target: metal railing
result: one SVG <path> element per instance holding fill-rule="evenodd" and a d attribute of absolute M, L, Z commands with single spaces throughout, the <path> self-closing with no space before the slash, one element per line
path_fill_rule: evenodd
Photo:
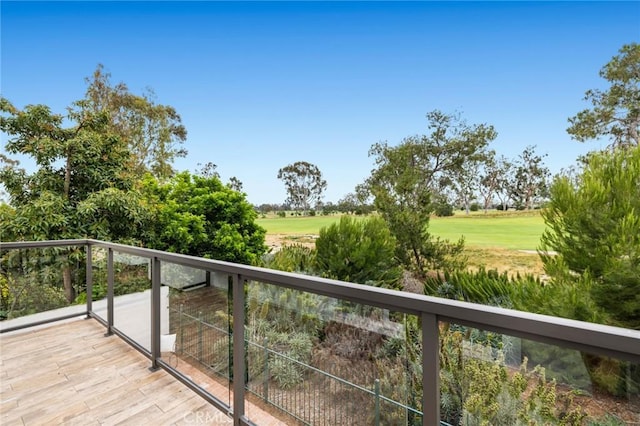
<path fill-rule="evenodd" d="M 245 389 L 260 398 L 267 404 L 271 405 L 306 425 L 320 424 L 318 412 L 323 411 L 322 417 L 330 419 L 332 425 L 351 425 L 364 424 L 381 425 L 381 404 L 387 409 L 404 413 L 404 417 L 422 418 L 422 412 L 385 396 L 381 392 L 379 379 L 374 379 L 371 389 L 354 383 L 269 348 L 266 337 L 261 343 L 244 338 L 250 359 L 249 364 L 258 365 L 261 372 L 248 383 Z M 181 303 L 178 309 L 170 308 L 177 317 L 175 352 L 178 356 L 190 357 L 215 374 L 227 380 L 231 379 L 228 361 L 220 354 L 227 351 L 231 334 L 225 329 L 214 324 L 201 312 L 187 312 Z M 283 362 L 301 371 L 307 383 L 312 385 L 300 391 L 295 389 L 291 392 L 284 392 L 273 385 L 270 373 L 270 365 Z M 343 389 L 350 394 L 354 391 L 360 394 L 353 399 L 364 403 L 355 409 L 349 401 L 323 409 L 319 400 L 307 396 L 319 394 L 318 387 L 325 392 L 337 392 Z M 362 411 L 370 411 L 372 419 L 363 419 Z"/>
<path fill-rule="evenodd" d="M 95 318 L 106 326 L 108 335 L 114 332 L 150 358 L 152 369 L 163 368 L 219 409 L 232 413 L 235 425 L 248 425 L 252 423 L 245 414 L 246 391 L 244 380 L 235 380 L 231 383 L 233 394 L 230 404 L 224 403 L 175 369 L 161 357 L 161 313 L 160 309 L 161 289 L 161 261 L 228 275 L 231 277 L 233 323 L 231 341 L 232 348 L 243 348 L 245 331 L 245 282 L 253 281 L 330 297 L 343 301 L 387 309 L 391 311 L 418 316 L 420 323 L 420 331 L 423 350 L 421 354 L 423 425 L 440 425 L 439 340 L 439 321 L 448 322 L 569 348 L 592 354 L 606 356 L 640 364 L 640 331 L 602 325 L 438 298 L 255 267 L 88 239 L 35 242 L 4 242 L 0 244 L 0 250 L 80 246 L 86 246 L 86 283 L 87 293 L 86 310 L 78 314 Z M 114 251 L 144 257 L 151 259 L 151 275 L 150 350 L 146 349 L 114 326 Z M 94 312 L 92 302 L 92 247 L 103 248 L 107 253 L 107 313 L 104 319 Z M 246 350 L 234 350 L 232 354 L 232 377 L 246 377 Z M 1 328 L 3 333 L 15 328 Z M 48 322 L 64 318 L 51 318 Z"/>

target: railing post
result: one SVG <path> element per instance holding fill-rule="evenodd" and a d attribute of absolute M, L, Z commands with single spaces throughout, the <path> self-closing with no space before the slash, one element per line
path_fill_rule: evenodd
<path fill-rule="evenodd" d="M 151 358 L 152 364 L 150 368 L 153 372 L 159 368 L 157 362 L 161 357 L 161 344 L 160 340 L 161 330 L 160 324 L 161 320 L 160 304 L 161 298 L 161 262 L 157 257 L 153 257 L 151 268 L 151 281 L 152 286 L 151 297 L 151 331 L 150 339 L 151 343 Z"/>
<path fill-rule="evenodd" d="M 264 380 L 263 387 L 264 399 L 268 404 L 269 377 L 269 366 L 268 359 L 269 355 L 268 346 L 268 338 L 265 337 L 263 342 L 264 348 Z"/>
<path fill-rule="evenodd" d="M 86 319 L 91 318 L 92 310 L 92 288 L 93 284 L 92 263 L 92 248 L 91 244 L 86 244 L 86 273 L 85 277 L 86 285 L 86 308 L 87 312 Z"/>
<path fill-rule="evenodd" d="M 423 426 L 438 426 L 440 423 L 440 412 L 439 359 L 439 336 L 438 321 L 436 315 L 423 312 L 421 316 L 422 334 L 422 368 L 423 374 L 422 378 L 423 390 Z"/>
<path fill-rule="evenodd" d="M 245 384 L 245 360 L 244 339 L 245 317 L 245 304 L 244 281 L 240 274 L 234 274 L 232 286 L 233 296 L 233 338 L 232 342 L 233 348 L 233 420 L 234 426 L 240 426 L 243 424 L 242 419 L 244 416 Z"/>
<path fill-rule="evenodd" d="M 112 328 L 114 324 L 114 272 L 113 249 L 108 247 L 107 258 L 107 331 L 106 335 L 108 336 L 112 334 Z"/>
<path fill-rule="evenodd" d="M 380 425 L 380 381 L 379 379 L 375 379 L 374 383 L 375 403 L 375 425 L 378 426 Z"/>

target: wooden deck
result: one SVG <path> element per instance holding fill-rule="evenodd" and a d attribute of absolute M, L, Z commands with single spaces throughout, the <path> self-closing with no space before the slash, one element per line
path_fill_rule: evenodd
<path fill-rule="evenodd" d="M 17 425 L 196 425 L 232 425 L 232 420 L 163 370 L 149 371 L 150 361 L 117 336 L 104 336 L 105 328 L 96 321 L 80 319 L 31 331 L 8 333 L 0 336 L 0 424 L 4 426 Z M 254 407 L 246 407 L 251 419 L 258 424 L 271 425 L 285 424 Z"/>

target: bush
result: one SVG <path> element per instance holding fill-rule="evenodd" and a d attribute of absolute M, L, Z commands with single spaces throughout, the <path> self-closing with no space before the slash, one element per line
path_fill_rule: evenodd
<path fill-rule="evenodd" d="M 470 211 L 476 212 L 480 210 L 480 206 L 479 203 L 475 202 L 470 205 Z"/>
<path fill-rule="evenodd" d="M 278 217 L 285 218 L 286 216 L 286 212 L 284 211 L 278 211 L 277 214 Z"/>
<path fill-rule="evenodd" d="M 316 241 L 316 267 L 324 276 L 335 279 L 390 288 L 398 288 L 401 271 L 396 262 L 394 256 L 396 245 L 396 240 L 391 234 L 384 220 L 378 217 L 373 217 L 362 220 L 357 220 L 348 216 L 343 216 L 338 223 L 322 228 Z"/>
<path fill-rule="evenodd" d="M 442 203 L 437 203 L 434 207 L 434 212 L 436 216 L 440 217 L 444 217 L 453 216 L 454 214 L 454 210 L 453 206 L 445 202 L 440 202 Z"/>
<path fill-rule="evenodd" d="M 266 257 L 263 263 L 265 267 L 288 272 L 293 272 L 311 274 L 314 272 L 314 251 L 310 248 L 304 246 L 300 244 L 293 244 L 282 247 L 279 251 L 272 255 Z"/>

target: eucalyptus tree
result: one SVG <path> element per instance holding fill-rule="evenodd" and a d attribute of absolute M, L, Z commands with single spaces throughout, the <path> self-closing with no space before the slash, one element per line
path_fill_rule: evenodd
<path fill-rule="evenodd" d="M 457 115 L 446 114 L 436 110 L 427 114 L 428 126 L 431 134 L 406 137 L 398 146 L 390 146 L 385 142 L 374 144 L 368 154 L 375 158 L 375 167 L 365 184 L 374 198 L 374 204 L 377 210 L 387 222 L 397 241 L 396 255 L 404 265 L 423 274 L 430 268 L 440 268 L 446 266 L 448 261 L 461 252 L 463 245 L 462 239 L 455 244 L 433 238 L 428 232 L 429 219 L 434 207 L 433 198 L 454 180 L 458 174 L 462 173 L 469 162 L 479 161 L 485 158 L 487 145 L 498 135 L 493 127 L 485 124 L 469 125 Z"/>
<path fill-rule="evenodd" d="M 324 192 L 327 186 L 327 182 L 323 179 L 321 171 L 316 165 L 303 161 L 299 161 L 281 168 L 278 172 L 277 178 L 283 181 L 289 198 L 284 202 L 289 204 L 296 210 L 301 210 L 305 212 L 316 206 L 321 200 Z"/>
<path fill-rule="evenodd" d="M 495 197 L 499 199 L 503 209 L 505 211 L 508 200 L 508 192 L 507 187 L 509 175 L 509 170 L 511 166 L 510 162 L 502 155 L 499 158 L 493 155 L 483 164 L 479 176 L 479 185 L 478 192 L 482 200 L 483 208 L 486 213 Z"/>
<path fill-rule="evenodd" d="M 120 83 L 113 85 L 111 81 L 111 74 L 105 71 L 103 65 L 99 64 L 91 77 L 85 79 L 87 85 L 86 96 L 86 108 L 95 113 L 105 112 L 108 117 L 109 129 L 125 141 L 132 156 L 130 168 L 138 177 L 142 177 L 147 171 L 163 182 L 175 173 L 172 164 L 176 158 L 185 157 L 187 152 L 183 145 L 186 139 L 187 132 L 177 111 L 171 106 L 156 103 L 155 94 L 149 89 L 142 95 L 135 95 L 130 92 L 126 84 Z"/>
<path fill-rule="evenodd" d="M 546 154 L 541 155 L 536 153 L 536 146 L 527 146 L 513 163 L 512 174 L 509 180 L 511 198 L 516 204 L 516 208 L 529 209 L 533 209 L 535 204 L 547 196 L 550 176 L 550 172 L 544 161 Z"/>

